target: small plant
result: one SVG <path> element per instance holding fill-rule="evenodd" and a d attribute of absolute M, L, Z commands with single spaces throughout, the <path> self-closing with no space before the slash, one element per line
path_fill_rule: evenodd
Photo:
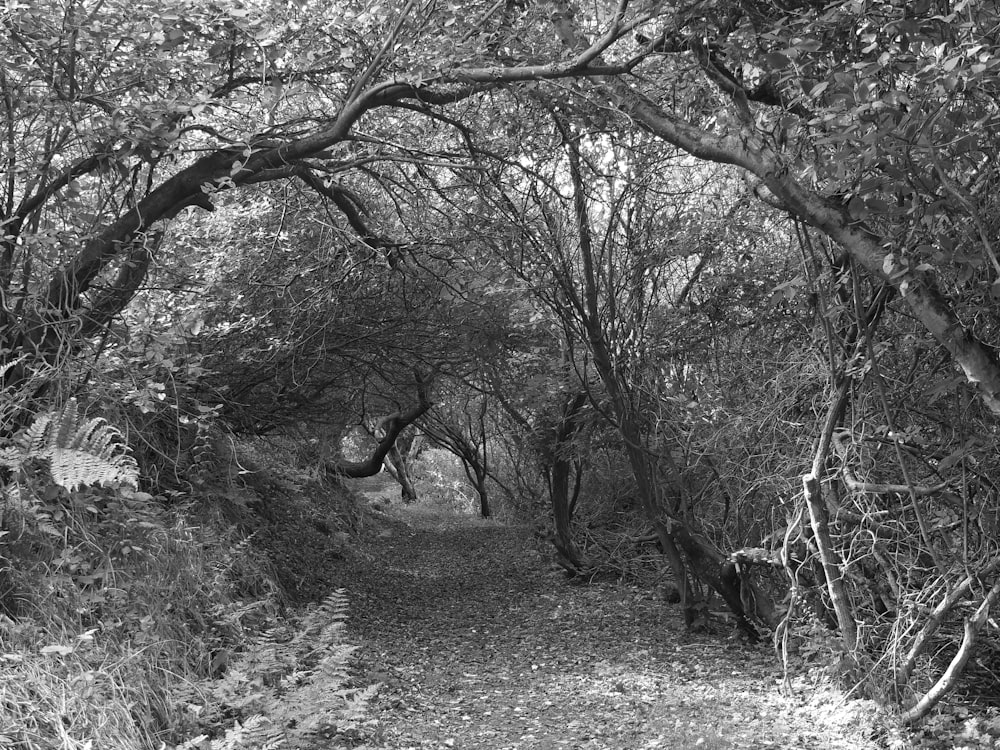
<path fill-rule="evenodd" d="M 27 471 L 36 460 L 45 464 L 52 482 L 70 491 L 89 485 L 122 486 L 137 487 L 138 469 L 135 461 L 129 453 L 123 437 L 119 430 L 101 417 L 85 420 L 80 413 L 76 400 L 71 397 L 61 409 L 38 416 L 31 425 L 16 436 L 12 445 L 0 448 L 0 466 L 17 471 Z"/>
<path fill-rule="evenodd" d="M 337 590 L 303 616 L 297 628 L 277 627 L 263 634 L 240 656 L 231 663 L 224 677 L 200 688 L 202 701 L 189 703 L 190 712 L 200 717 L 202 726 L 222 734 L 214 740 L 203 734 L 179 745 L 177 750 L 232 750 L 236 748 L 255 748 L 301 747 L 337 737 L 354 741 L 361 737 L 375 723 L 367 717 L 367 704 L 379 686 L 351 687 L 348 665 L 356 647 L 344 643 L 344 622 L 346 618 L 347 598 L 342 590 Z M 237 717 L 234 723 L 222 730 L 223 719 Z"/>
<path fill-rule="evenodd" d="M 116 750 L 162 746 L 162 740 L 177 736 L 176 725 L 190 726 L 190 721 L 172 697 L 178 686 L 198 681 L 217 670 L 216 657 L 243 640 L 245 627 L 260 619 L 260 610 L 275 607 L 257 600 L 251 613 L 241 598 L 249 584 L 250 552 L 207 529 L 189 525 L 163 506 L 165 499 L 138 492 L 91 489 L 69 493 L 52 485 L 6 493 L 5 522 L 10 529 L 0 540 L 0 556 L 7 567 L 10 595 L 0 619 L 0 746 L 31 750 L 71 750 L 90 746 Z M 267 598 L 249 590 L 247 596 Z"/>
<path fill-rule="evenodd" d="M 968 707 L 960 706 L 944 706 L 926 720 L 914 734 L 912 746 L 918 748 L 927 748 L 950 747 L 956 750 L 995 750 L 1000 747 L 1000 711 L 994 708 L 988 709 L 981 714 L 973 713 Z"/>

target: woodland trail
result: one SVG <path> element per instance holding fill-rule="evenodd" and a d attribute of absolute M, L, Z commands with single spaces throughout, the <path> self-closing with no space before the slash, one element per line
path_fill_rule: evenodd
<path fill-rule="evenodd" d="M 353 559 L 342 583 L 352 600 L 348 639 L 358 644 L 360 679 L 382 684 L 372 707 L 381 725 L 369 748 L 441 748 L 497 750 L 711 748 L 874 749 L 867 705 L 800 688 L 791 697 L 780 694 L 781 669 L 769 646 L 750 647 L 720 634 L 685 634 L 677 607 L 618 583 L 575 585 L 545 564 L 525 529 L 396 506 Z"/>

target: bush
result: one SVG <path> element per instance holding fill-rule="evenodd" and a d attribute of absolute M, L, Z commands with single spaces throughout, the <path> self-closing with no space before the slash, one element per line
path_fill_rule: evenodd
<path fill-rule="evenodd" d="M 478 512 L 478 502 L 475 491 L 464 472 L 460 461 L 452 454 L 440 448 L 430 448 L 423 451 L 411 469 L 419 501 L 429 505 L 435 506 L 465 514 L 473 514 Z"/>

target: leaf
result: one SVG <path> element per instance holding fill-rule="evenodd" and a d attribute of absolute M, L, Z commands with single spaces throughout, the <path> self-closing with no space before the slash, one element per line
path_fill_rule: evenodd
<path fill-rule="evenodd" d="M 812 87 L 808 94 L 812 98 L 816 98 L 822 94 L 829 86 L 829 81 L 823 81 L 818 83 Z"/>
<path fill-rule="evenodd" d="M 959 462 L 966 453 L 965 447 L 963 446 L 953 451 L 938 463 L 938 471 L 941 472 L 946 471 Z"/>
<path fill-rule="evenodd" d="M 945 61 L 942 67 L 945 72 L 949 72 L 953 71 L 961 60 L 961 56 L 954 56 Z"/>
<path fill-rule="evenodd" d="M 766 54 L 765 61 L 770 67 L 776 69 L 781 69 L 791 65 L 791 60 L 786 55 L 776 52 Z"/>
<path fill-rule="evenodd" d="M 68 655 L 74 652 L 74 647 L 58 644 L 54 644 L 52 645 L 46 646 L 40 649 L 40 654 L 47 655 L 56 654 L 62 656 Z"/>
<path fill-rule="evenodd" d="M 868 210 L 874 213 L 888 213 L 893 210 L 893 206 L 884 199 L 876 197 L 870 197 L 865 200 L 865 205 Z"/>

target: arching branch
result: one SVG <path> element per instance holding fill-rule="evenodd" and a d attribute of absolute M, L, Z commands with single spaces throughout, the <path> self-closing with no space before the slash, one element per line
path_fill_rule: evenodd
<path fill-rule="evenodd" d="M 432 407 L 433 403 L 430 399 L 430 390 L 433 379 L 432 375 L 424 375 L 415 369 L 414 376 L 416 382 L 418 399 L 416 404 L 384 418 L 381 423 L 385 433 L 369 457 L 359 462 L 326 462 L 325 469 L 327 476 L 334 477 L 362 478 L 376 475 L 381 471 L 384 460 L 390 451 L 396 440 L 405 428 L 416 421 Z"/>

